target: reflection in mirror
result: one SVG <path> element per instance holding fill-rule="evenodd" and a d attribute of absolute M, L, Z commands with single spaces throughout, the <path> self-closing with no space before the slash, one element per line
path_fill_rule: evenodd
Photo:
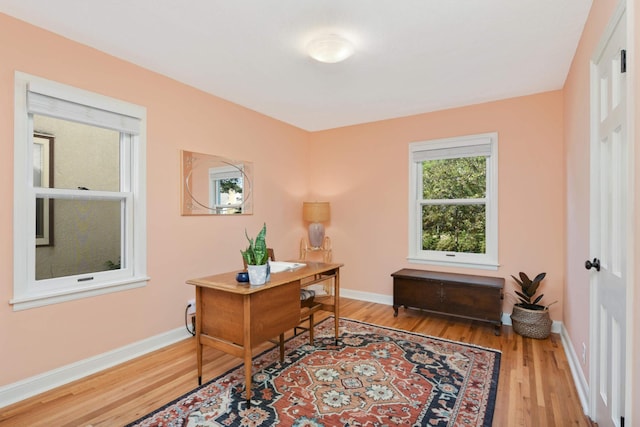
<path fill-rule="evenodd" d="M 252 166 L 250 162 L 227 159 L 223 157 L 181 150 L 181 175 L 182 179 L 181 194 L 181 215 L 219 215 L 252 214 Z"/>

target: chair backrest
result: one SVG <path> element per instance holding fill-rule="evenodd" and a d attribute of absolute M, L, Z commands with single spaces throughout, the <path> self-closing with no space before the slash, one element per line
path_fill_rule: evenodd
<path fill-rule="evenodd" d="M 275 259 L 274 250 L 271 248 L 267 248 L 268 256 L 269 260 L 274 261 L 275 261 Z M 242 258 L 243 260 L 243 267 L 245 270 L 247 269 L 247 265 L 246 261 L 243 256 Z"/>

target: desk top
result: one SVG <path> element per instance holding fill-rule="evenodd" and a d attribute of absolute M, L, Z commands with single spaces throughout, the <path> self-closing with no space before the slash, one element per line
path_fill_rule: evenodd
<path fill-rule="evenodd" d="M 261 291 L 273 287 L 282 285 L 313 276 L 317 274 L 327 273 L 333 270 L 338 269 L 344 265 L 340 263 L 328 263 L 304 261 L 298 261 L 306 264 L 306 266 L 293 270 L 285 271 L 277 273 L 271 273 L 271 280 L 263 285 L 252 286 L 248 283 L 236 282 L 236 275 L 240 270 L 188 280 L 186 284 L 226 291 L 239 294 L 249 294 Z"/>

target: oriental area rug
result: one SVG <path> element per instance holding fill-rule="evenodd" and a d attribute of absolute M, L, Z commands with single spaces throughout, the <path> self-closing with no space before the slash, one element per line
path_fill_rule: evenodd
<path fill-rule="evenodd" d="M 253 361 L 253 384 L 251 405 L 247 405 L 244 387 L 244 373 L 242 364 L 130 425 L 175 427 L 242 426 L 260 427 L 267 426 L 326 426 L 491 426 L 495 404 L 501 355 L 499 351 L 342 318 L 340 322 L 340 338 L 337 346 L 333 334 L 333 317 L 316 324 L 315 346 L 309 345 L 307 332 L 287 340 L 285 362 L 280 364 L 277 347 L 256 356 Z"/>

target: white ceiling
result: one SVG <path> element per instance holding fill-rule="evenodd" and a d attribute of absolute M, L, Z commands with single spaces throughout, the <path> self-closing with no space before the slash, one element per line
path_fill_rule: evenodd
<path fill-rule="evenodd" d="M 0 0 L 0 11 L 285 122 L 307 130 L 314 131 L 415 114 L 558 89 L 563 86 L 591 5 L 590 0 L 216 0 Z M 314 35 L 325 30 L 342 35 L 356 44 L 356 53 L 344 62 L 336 64 L 319 63 L 306 56 L 304 48 Z"/>

